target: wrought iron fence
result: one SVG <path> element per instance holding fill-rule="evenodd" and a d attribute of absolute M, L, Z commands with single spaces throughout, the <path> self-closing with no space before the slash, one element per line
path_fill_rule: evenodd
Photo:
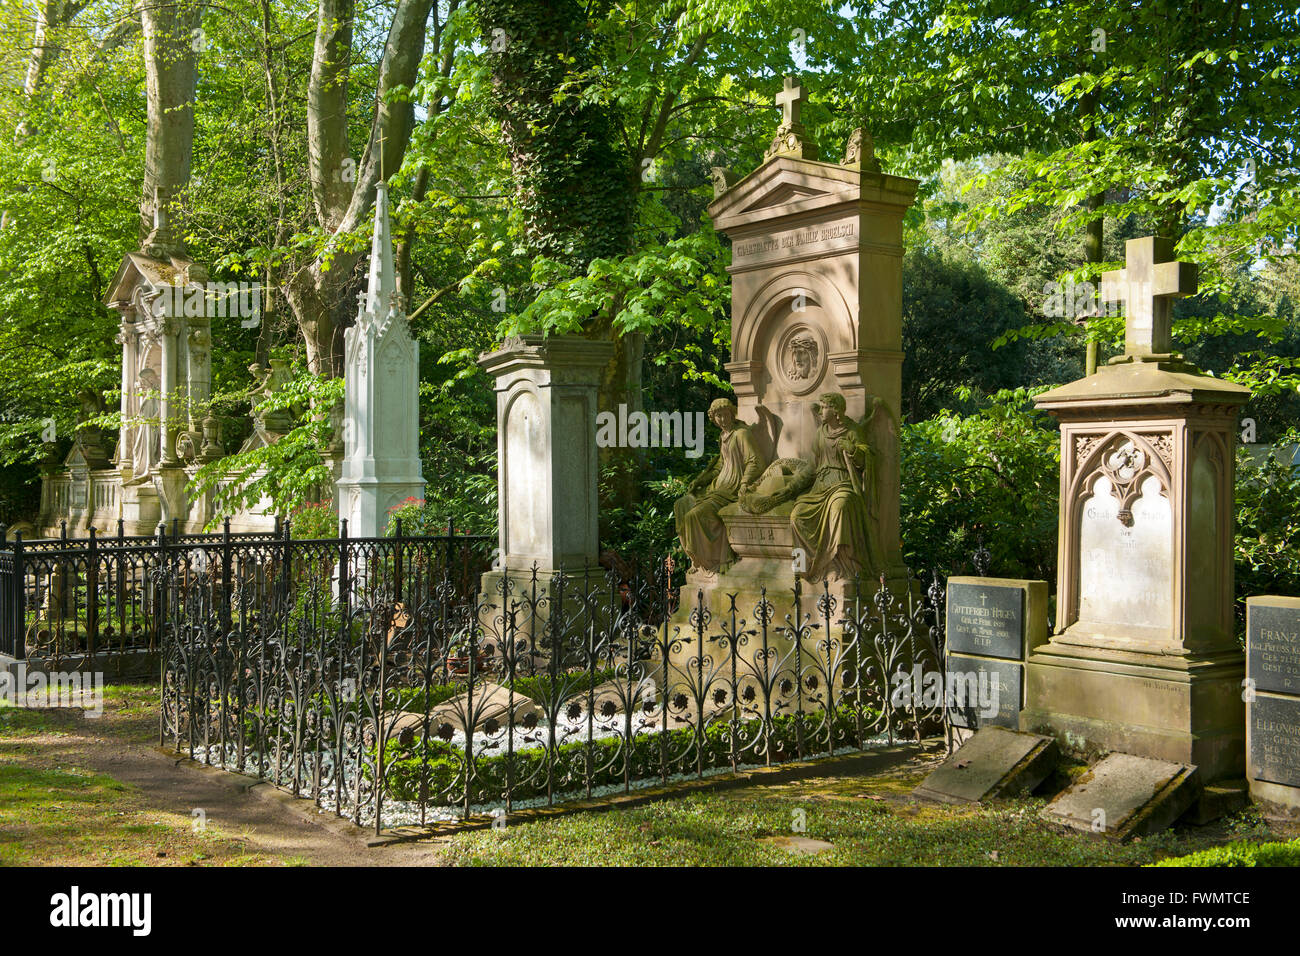
<path fill-rule="evenodd" d="M 197 569 L 168 564 L 160 742 L 213 765 L 259 777 L 362 825 L 382 828 L 555 802 L 753 765 L 770 765 L 922 737 L 946 729 L 944 702 L 891 693 L 891 677 L 917 667 L 942 672 L 942 582 L 880 590 L 870 599 L 843 604 L 827 588 L 760 595 L 751 608 L 731 597 L 723 613 L 710 612 L 699 593 L 682 608 L 680 578 L 661 562 L 645 573 L 611 571 L 605 578 L 503 573 L 493 593 L 465 594 L 440 566 L 404 559 L 385 541 L 293 542 L 280 566 L 298 568 L 299 586 L 277 591 L 273 581 L 241 580 L 241 565 L 219 589 L 212 580 L 216 563 Z"/>
<path fill-rule="evenodd" d="M 316 594 L 323 574 L 338 574 L 339 561 L 331 564 L 319 556 L 340 551 L 338 540 L 293 540 L 290 521 L 278 521 L 274 533 L 231 533 L 228 521 L 222 532 L 209 534 L 181 533 L 161 525 L 155 537 L 125 536 L 100 536 L 92 529 L 86 538 L 68 538 L 4 541 L 0 534 L 0 653 L 41 663 L 50 669 L 96 669 L 111 675 L 159 674 L 158 658 L 164 622 L 171 616 L 190 617 L 186 601 L 198 601 L 215 610 L 218 625 L 256 631 L 260 616 L 279 603 L 295 600 L 297 589 Z M 484 553 L 493 536 L 456 534 L 453 524 L 446 536 L 402 536 L 399 522 L 396 536 L 371 545 L 385 550 L 397 564 L 418 563 L 443 569 L 452 583 L 466 597 L 485 563 Z M 191 586 L 201 581 L 207 590 Z"/>

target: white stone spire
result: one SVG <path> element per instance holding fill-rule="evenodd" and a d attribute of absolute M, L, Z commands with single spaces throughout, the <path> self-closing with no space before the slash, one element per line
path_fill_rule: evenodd
<path fill-rule="evenodd" d="M 401 308 L 397 298 L 397 287 L 390 227 L 386 183 L 381 181 L 376 185 L 375 216 L 367 291 L 362 304 L 360 319 L 368 312 L 383 322 L 392 307 Z"/>
<path fill-rule="evenodd" d="M 375 221 L 367 291 L 362 294 L 356 323 L 345 332 L 345 392 L 343 426 L 345 457 L 337 486 L 339 517 L 348 520 L 348 534 L 353 537 L 376 537 L 384 535 L 390 510 L 409 497 L 422 498 L 424 486 L 419 457 L 418 411 L 419 347 L 410 332 L 396 282 L 386 185 L 380 181 L 376 188 Z"/>

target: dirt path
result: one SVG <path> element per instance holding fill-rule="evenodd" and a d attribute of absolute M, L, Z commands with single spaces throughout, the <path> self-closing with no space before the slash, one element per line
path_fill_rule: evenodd
<path fill-rule="evenodd" d="M 215 834 L 242 844 L 242 854 L 276 861 L 332 866 L 438 865 L 437 845 L 404 843 L 375 849 L 366 845 L 372 834 L 327 814 L 319 813 L 310 801 L 298 799 L 258 781 L 186 762 L 157 750 L 156 712 L 152 705 L 153 688 L 116 689 L 106 701 L 102 717 L 94 718 L 73 710 L 46 710 L 22 714 L 29 732 L 10 737 L 0 730 L 0 762 L 16 761 L 31 771 L 92 772 L 110 777 L 135 789 L 130 801 L 131 812 L 155 812 L 153 819 L 203 821 Z"/>

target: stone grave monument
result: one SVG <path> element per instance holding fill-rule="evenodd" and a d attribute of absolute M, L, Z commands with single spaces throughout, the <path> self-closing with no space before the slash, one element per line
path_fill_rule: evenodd
<path fill-rule="evenodd" d="M 972 730 L 989 725 L 1017 729 L 1023 700 L 1023 673 L 1025 656 L 1048 639 L 1047 605 L 1048 591 L 1046 581 L 954 576 L 948 579 L 946 607 L 946 672 L 950 693 L 958 693 L 951 706 L 953 726 Z"/>
<path fill-rule="evenodd" d="M 523 638 L 530 639 L 544 624 L 552 575 L 560 570 L 576 582 L 601 585 L 605 571 L 598 564 L 598 505 L 596 423 L 599 380 L 614 351 L 612 343 L 567 336 L 532 335 L 509 338 L 500 349 L 481 355 L 477 363 L 496 379 L 498 436 L 498 551 L 492 567 L 481 579 L 483 598 L 498 605 L 484 627 L 494 632 L 500 628 L 497 619 L 507 607 L 505 577 L 513 583 L 513 594 L 528 589 L 533 568 L 537 568 L 539 614 L 517 619 Z"/>
<path fill-rule="evenodd" d="M 1247 691 L 1246 696 L 1248 752 L 1248 777 L 1251 797 L 1269 811 L 1283 816 L 1300 817 L 1300 598 L 1262 596 L 1248 598 L 1247 651 Z"/>
<path fill-rule="evenodd" d="M 117 341 L 121 346 L 120 427 L 118 441 L 110 453 L 99 426 L 82 424 L 61 468 L 52 469 L 43 476 L 41 510 L 35 525 L 39 533 L 56 537 L 65 522 L 69 534 L 84 534 L 91 528 L 114 534 L 120 519 L 127 535 L 152 535 L 162 523 L 189 532 L 200 532 L 213 516 L 212 495 L 191 496 L 186 487 L 201 466 L 224 456 L 217 420 L 211 410 L 212 318 L 247 305 L 260 311 L 260 289 L 250 305 L 246 288 L 235 299 L 224 290 L 230 283 L 210 283 L 206 269 L 188 259 L 183 244 L 167 222 L 164 204 L 159 202 L 153 229 L 138 251 L 124 256 L 105 301 L 120 317 Z M 242 511 L 231 518 L 234 531 L 271 531 L 276 525 L 268 502 L 265 507 Z M 81 395 L 81 421 L 86 424 L 103 413 L 102 398 L 90 392 Z"/>
<path fill-rule="evenodd" d="M 715 199 L 708 209 L 717 229 L 732 241 L 732 340 L 728 370 L 736 401 L 716 403 L 709 415 L 722 434 L 719 458 L 677 507 L 678 531 L 691 562 L 683 595 L 682 622 L 700 593 L 715 616 L 726 612 L 730 593 L 748 614 L 764 585 L 776 601 L 788 601 L 799 577 L 811 609 L 826 577 L 840 601 L 873 594 L 883 573 L 901 594 L 906 588 L 898 521 L 899 493 L 898 411 L 901 393 L 902 219 L 916 197 L 917 181 L 882 173 L 865 131 L 854 133 L 843 162 L 822 162 L 800 118 L 805 90 L 788 77 L 777 100 L 784 115 L 762 165 L 736 183 L 726 170 L 715 170 Z"/>
<path fill-rule="evenodd" d="M 1195 266 L 1172 260 L 1172 242 L 1148 237 L 1127 242 L 1125 269 L 1104 274 L 1102 290 L 1106 301 L 1122 301 L 1126 308 L 1126 351 L 1089 377 L 1039 395 L 1037 404 L 1060 420 L 1061 462 L 1057 618 L 1054 636 L 1031 653 L 1026 666 L 1026 703 L 1021 728 L 1053 735 L 1074 751 L 1115 751 L 1198 767 L 1206 782 L 1244 774 L 1245 720 L 1241 691 L 1245 661 L 1233 633 L 1233 485 L 1236 411 L 1251 396 L 1247 388 L 1204 375 L 1171 351 L 1171 298 L 1196 291 Z"/>
<path fill-rule="evenodd" d="M 367 289 L 361 296 L 357 320 L 345 333 L 345 391 L 343 425 L 344 458 L 336 492 L 340 522 L 345 520 L 351 537 L 383 537 L 390 510 L 410 497 L 423 498 L 424 486 L 419 455 L 419 347 L 410 332 L 397 286 L 385 182 L 377 183 L 371 258 Z"/>
<path fill-rule="evenodd" d="M 187 259 L 182 242 L 172 233 L 160 204 L 153 230 L 139 251 L 124 256 L 105 301 L 121 315 L 117 341 L 122 347 L 121 378 L 121 429 L 111 465 L 97 449 L 98 441 L 86 442 L 83 428 L 65 463 L 68 470 L 47 475 L 38 527 L 44 534 L 57 535 L 60 522 L 68 522 L 69 532 L 115 531 L 119 517 L 127 534 L 153 534 L 161 522 L 177 521 L 183 530 L 199 530 L 208 518 L 205 501 L 189 502 L 184 489 L 196 467 L 223 454 L 208 407 L 211 388 L 211 317 L 202 305 L 204 295 L 188 296 L 187 291 L 204 288 L 208 278 L 205 268 Z M 93 413 L 83 396 L 83 421 Z"/>

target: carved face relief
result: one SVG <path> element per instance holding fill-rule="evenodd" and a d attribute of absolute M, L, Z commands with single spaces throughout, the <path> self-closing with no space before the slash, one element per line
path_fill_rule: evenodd
<path fill-rule="evenodd" d="M 810 335 L 800 335 L 793 339 L 789 344 L 786 356 L 786 374 L 792 381 L 799 381 L 806 380 L 812 377 L 816 367 L 818 348 L 816 341 Z"/>
<path fill-rule="evenodd" d="M 811 327 L 801 324 L 786 331 L 779 341 L 773 356 L 776 376 L 794 394 L 804 394 L 813 390 L 821 380 L 826 361 L 826 348 L 823 338 Z"/>

